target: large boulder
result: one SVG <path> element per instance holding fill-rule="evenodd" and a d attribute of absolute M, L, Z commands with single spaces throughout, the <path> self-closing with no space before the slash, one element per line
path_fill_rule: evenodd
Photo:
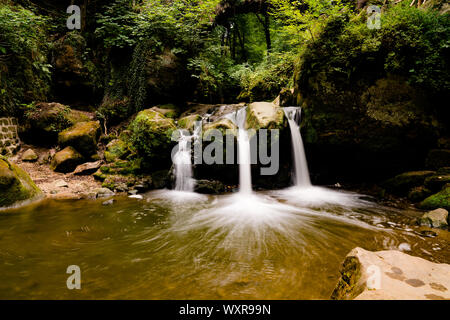
<path fill-rule="evenodd" d="M 282 109 L 274 104 L 269 102 L 254 102 L 249 105 L 247 110 L 247 114 L 246 125 L 247 129 L 253 129 L 257 130 L 262 129 L 282 129 L 284 126 L 284 113 Z"/>
<path fill-rule="evenodd" d="M 73 126 L 59 133 L 58 138 L 58 142 L 61 147 L 72 146 L 78 151 L 85 156 L 90 156 L 96 153 L 98 140 L 100 136 L 101 130 L 99 121 L 90 121 L 88 122 L 81 122 L 77 123 Z"/>
<path fill-rule="evenodd" d="M 367 251 L 361 248 L 354 248 L 347 256 L 341 268 L 341 277 L 332 295 L 332 299 L 343 300 L 425 300 L 450 299 L 450 265 L 435 263 L 394 250 L 374 252 Z"/>
<path fill-rule="evenodd" d="M 35 144 L 42 145 L 52 145 L 56 143 L 59 133 L 79 122 L 87 121 L 91 120 L 89 116 L 81 111 L 73 110 L 69 107 L 58 103 L 38 103 L 24 114 L 25 121 L 21 135 L 22 138 Z"/>
<path fill-rule="evenodd" d="M 66 173 L 73 172 L 79 164 L 83 163 L 83 156 L 79 153 L 72 147 L 70 146 L 56 153 L 51 161 L 50 168 L 56 172 Z"/>
<path fill-rule="evenodd" d="M 141 111 L 131 123 L 129 127 L 130 133 L 131 131 L 130 140 L 132 146 L 137 152 L 140 157 L 144 159 L 143 166 L 150 166 L 154 169 L 157 167 L 167 167 L 171 162 L 171 150 L 175 143 L 172 139 L 172 133 L 177 129 L 174 120 L 167 118 L 162 114 L 156 111 L 149 109 Z"/>
<path fill-rule="evenodd" d="M 19 167 L 8 160 L 7 158 L 0 156 L 0 207 L 8 207 L 26 200 L 29 200 L 40 196 L 41 192 L 26 172 Z"/>
<path fill-rule="evenodd" d="M 441 191 L 428 197 L 419 204 L 419 208 L 427 210 L 432 210 L 440 208 L 443 208 L 447 210 L 450 210 L 450 184 L 446 184 Z"/>

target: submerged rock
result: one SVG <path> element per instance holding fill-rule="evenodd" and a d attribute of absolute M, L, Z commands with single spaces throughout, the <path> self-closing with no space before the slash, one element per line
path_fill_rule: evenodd
<path fill-rule="evenodd" d="M 76 150 L 70 146 L 56 153 L 51 162 L 50 167 L 53 171 L 57 172 L 66 173 L 73 172 L 78 165 L 83 162 L 83 156 Z"/>
<path fill-rule="evenodd" d="M 78 123 L 71 127 L 59 133 L 58 138 L 58 142 L 62 147 L 71 146 L 73 147 L 85 156 L 90 156 L 96 153 L 97 145 L 101 132 L 100 125 L 99 121 L 90 121 L 88 122 L 82 122 Z"/>
<path fill-rule="evenodd" d="M 41 191 L 34 183 L 27 173 L 19 167 L 8 160 L 8 159 L 0 155 L 0 207 L 5 207 L 13 205 L 20 202 L 38 197 L 41 195 Z"/>
<path fill-rule="evenodd" d="M 394 250 L 373 252 L 367 251 L 361 248 L 354 248 L 347 256 L 341 268 L 341 277 L 331 296 L 332 299 L 343 300 L 355 299 L 360 300 L 423 300 L 450 299 L 450 265 L 435 263 Z"/>
<path fill-rule="evenodd" d="M 420 225 L 425 226 L 427 226 L 435 228 L 440 228 L 444 229 L 448 228 L 449 223 L 448 222 L 449 214 L 447 210 L 441 208 L 426 213 L 421 217 L 420 221 Z"/>

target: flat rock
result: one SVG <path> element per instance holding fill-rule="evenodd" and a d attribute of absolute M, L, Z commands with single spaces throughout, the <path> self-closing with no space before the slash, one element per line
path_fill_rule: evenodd
<path fill-rule="evenodd" d="M 95 192 L 96 196 L 96 198 L 103 198 L 113 196 L 116 194 L 114 192 L 107 188 L 99 188 L 97 189 L 96 189 L 92 192 Z"/>
<path fill-rule="evenodd" d="M 28 149 L 28 150 L 24 152 L 21 159 L 25 162 L 34 162 L 38 160 L 38 156 L 36 154 L 32 149 Z"/>
<path fill-rule="evenodd" d="M 68 188 L 69 186 L 67 182 L 63 180 L 58 180 L 54 182 L 54 186 L 57 188 Z"/>
<path fill-rule="evenodd" d="M 86 163 L 83 164 L 78 166 L 77 167 L 73 173 L 75 175 L 81 176 L 86 175 L 91 175 L 95 173 L 101 166 L 102 165 L 102 161 L 100 159 L 99 161 Z"/>
<path fill-rule="evenodd" d="M 354 248 L 347 256 L 341 268 L 341 277 L 332 295 L 332 299 L 345 300 L 353 299 L 360 300 L 435 300 L 450 299 L 450 265 L 434 263 L 421 258 L 412 256 L 402 252 L 393 250 L 374 252 L 368 251 L 361 248 Z"/>

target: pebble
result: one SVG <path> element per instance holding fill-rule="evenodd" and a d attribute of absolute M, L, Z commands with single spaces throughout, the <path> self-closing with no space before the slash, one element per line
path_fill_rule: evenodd
<path fill-rule="evenodd" d="M 401 251 L 411 251 L 411 246 L 407 243 L 401 243 L 398 248 Z"/>
<path fill-rule="evenodd" d="M 136 199 L 143 199 L 143 196 L 141 195 L 132 195 L 130 196 L 129 197 L 129 198 Z"/>

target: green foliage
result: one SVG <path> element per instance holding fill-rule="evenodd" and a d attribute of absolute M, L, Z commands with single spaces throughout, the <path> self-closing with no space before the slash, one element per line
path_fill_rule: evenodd
<path fill-rule="evenodd" d="M 11 114 L 16 112 L 15 106 L 21 103 L 44 99 L 49 91 L 49 83 L 51 79 L 51 66 L 47 61 L 47 55 L 48 45 L 46 41 L 47 32 L 46 27 L 46 20 L 44 17 L 35 15 L 34 13 L 19 6 L 10 6 L 0 4 L 0 113 L 4 113 Z"/>
<path fill-rule="evenodd" d="M 234 77 L 239 80 L 242 90 L 238 98 L 240 100 L 250 101 L 251 102 L 255 101 L 274 100 L 283 87 L 292 87 L 292 77 L 294 69 L 294 62 L 295 56 L 291 53 L 273 53 L 264 58 L 262 62 L 254 67 L 247 65 L 243 65 L 235 69 L 233 76 Z"/>
<path fill-rule="evenodd" d="M 433 11 L 418 9 L 401 3 L 386 11 L 381 17 L 381 29 L 367 29 L 365 14 L 356 15 L 348 13 L 343 13 L 329 18 L 323 27 L 317 40 L 309 45 L 301 57 L 302 62 L 298 78 L 300 86 L 307 87 L 309 78 L 324 72 L 339 86 L 352 86 L 356 83 L 366 82 L 371 83 L 375 80 L 390 74 L 400 75 L 408 79 L 409 84 L 418 86 L 432 94 L 450 90 L 449 68 L 450 28 L 450 21 L 446 15 L 440 15 Z"/>
<path fill-rule="evenodd" d="M 104 46 L 108 48 L 115 47 L 121 48 L 130 47 L 136 44 L 136 38 L 134 35 L 134 31 L 137 25 L 138 14 L 134 9 L 131 1 L 127 0 L 115 0 L 112 4 L 108 4 L 104 7 L 105 9 L 104 13 L 97 14 L 97 29 L 95 30 L 95 34 L 99 39 L 103 40 Z"/>

